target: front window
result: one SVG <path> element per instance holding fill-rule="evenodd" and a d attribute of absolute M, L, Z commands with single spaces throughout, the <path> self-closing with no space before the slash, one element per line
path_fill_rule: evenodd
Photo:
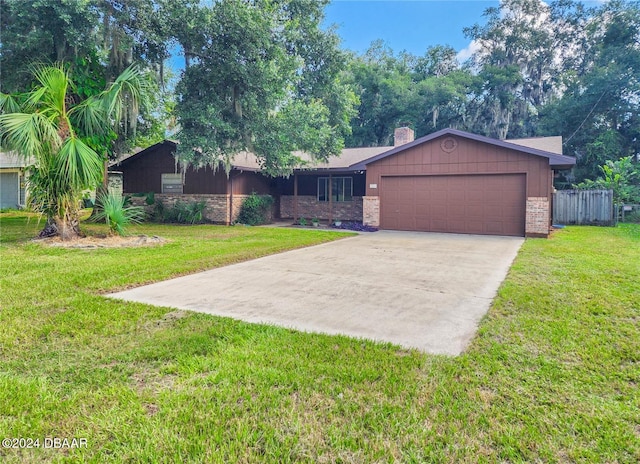
<path fill-rule="evenodd" d="M 182 173 L 161 173 L 161 193 L 183 193 Z"/>
<path fill-rule="evenodd" d="M 330 178 L 326 177 L 320 177 L 318 180 L 318 202 L 325 202 L 329 201 L 329 183 L 331 180 L 331 194 L 333 202 L 341 202 L 352 201 L 353 192 L 352 177 L 334 177 Z"/>

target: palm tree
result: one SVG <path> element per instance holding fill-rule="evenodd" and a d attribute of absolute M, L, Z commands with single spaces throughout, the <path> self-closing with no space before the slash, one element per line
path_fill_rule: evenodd
<path fill-rule="evenodd" d="M 35 164 L 29 180 L 31 204 L 36 210 L 47 216 L 47 225 L 40 235 L 59 235 L 64 241 L 80 236 L 78 212 L 82 191 L 96 187 L 103 178 L 103 157 L 90 147 L 91 141 L 105 137 L 122 119 L 137 115 L 137 109 L 147 98 L 147 77 L 135 64 L 128 68 L 102 92 L 83 101 L 78 101 L 70 75 L 62 64 L 38 67 L 34 72 L 36 87 L 27 94 L 15 95 L 0 94 L 0 144 L 2 148 L 12 150 L 25 157 L 33 157 Z"/>

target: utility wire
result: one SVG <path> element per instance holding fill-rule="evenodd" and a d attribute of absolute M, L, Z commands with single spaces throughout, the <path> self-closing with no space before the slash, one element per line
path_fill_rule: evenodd
<path fill-rule="evenodd" d="M 594 105 L 588 114 L 573 134 L 563 142 L 563 145 L 565 145 L 579 132 L 582 127 L 592 114 L 597 106 L 600 102 L 608 90 L 606 88 L 605 90 Z"/>

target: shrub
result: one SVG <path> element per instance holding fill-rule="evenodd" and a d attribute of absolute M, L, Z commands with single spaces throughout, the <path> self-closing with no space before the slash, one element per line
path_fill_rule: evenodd
<path fill-rule="evenodd" d="M 632 223 L 640 223 L 640 209 L 633 211 L 625 215 L 625 222 Z"/>
<path fill-rule="evenodd" d="M 237 222 L 249 225 L 258 225 L 267 223 L 270 219 L 269 210 L 273 203 L 273 198 L 269 195 L 259 195 L 254 192 L 243 202 L 237 221 Z"/>
<path fill-rule="evenodd" d="M 378 228 L 362 224 L 359 222 L 352 221 L 348 222 L 342 222 L 339 226 L 335 224 L 331 227 L 338 229 L 350 230 L 354 231 L 367 232 L 373 232 L 378 231 Z"/>
<path fill-rule="evenodd" d="M 199 201 L 187 203 L 177 201 L 172 207 L 166 207 L 162 201 L 156 199 L 155 203 L 153 217 L 155 221 L 169 223 L 191 224 L 202 223 L 204 222 L 204 211 L 206 208 L 206 201 Z"/>
<path fill-rule="evenodd" d="M 202 223 L 204 218 L 204 211 L 206 208 L 206 201 L 197 201 L 189 203 L 184 203 L 176 202 L 174 207 L 177 211 L 178 222 L 191 224 Z"/>
<path fill-rule="evenodd" d="M 104 220 L 109 227 L 111 234 L 116 233 L 119 235 L 125 235 L 127 227 L 133 223 L 139 223 L 143 221 L 145 216 L 143 207 L 127 205 L 126 199 L 119 195 L 112 193 L 108 194 L 103 194 L 97 198 L 96 202 L 101 208 L 96 215 L 96 221 L 100 221 Z"/>
<path fill-rule="evenodd" d="M 144 200 L 145 204 L 150 206 L 154 204 L 155 202 L 155 192 L 151 191 L 150 192 L 144 193 L 135 193 L 130 196 L 137 197 L 142 197 L 146 198 Z"/>

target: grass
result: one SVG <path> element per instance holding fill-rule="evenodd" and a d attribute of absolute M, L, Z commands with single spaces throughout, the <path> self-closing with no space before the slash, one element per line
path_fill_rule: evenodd
<path fill-rule="evenodd" d="M 172 241 L 164 246 L 133 249 L 65 250 L 44 247 L 25 240 L 38 228 L 18 213 L 0 215 L 1 234 L 0 351 L 0 436 L 86 438 L 88 447 L 72 449 L 0 450 L 4 462 L 564 462 L 639 462 L 640 454 L 640 226 L 628 224 L 615 228 L 568 227 L 547 240 L 527 240 L 469 350 L 460 357 L 431 356 L 393 346 L 336 336 L 315 335 L 210 316 L 104 299 L 100 293 L 337 238 L 336 233 L 307 230 L 202 226 L 140 226 L 137 232 L 160 235 Z M 97 233 L 101 226 L 88 226 Z"/>

